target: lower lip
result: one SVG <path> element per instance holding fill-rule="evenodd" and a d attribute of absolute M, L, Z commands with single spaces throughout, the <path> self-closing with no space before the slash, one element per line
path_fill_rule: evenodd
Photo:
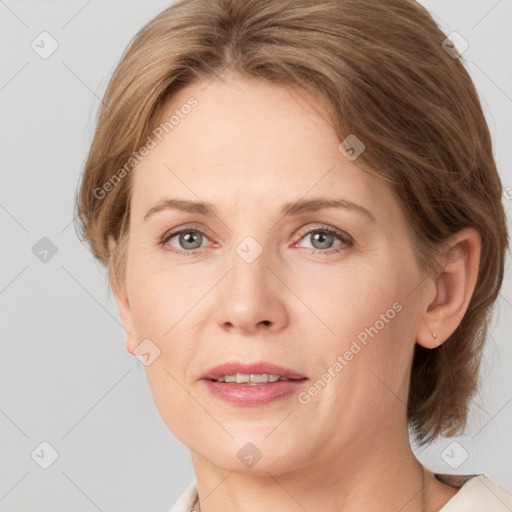
<path fill-rule="evenodd" d="M 246 406 L 250 406 L 265 405 L 295 393 L 307 383 L 308 379 L 280 381 L 258 385 L 227 383 L 218 382 L 205 379 L 203 381 L 211 393 L 216 397 L 237 405 Z"/>

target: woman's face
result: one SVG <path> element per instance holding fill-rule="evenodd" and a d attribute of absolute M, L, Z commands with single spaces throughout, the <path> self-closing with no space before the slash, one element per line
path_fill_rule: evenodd
<path fill-rule="evenodd" d="M 143 355 L 149 385 L 160 414 L 172 432 L 194 452 L 219 467 L 235 471 L 277 474 L 342 457 L 357 460 L 393 435 L 406 435 L 406 409 L 409 374 L 416 334 L 425 305 L 422 275 L 416 263 L 403 212 L 388 185 L 358 168 L 357 151 L 342 153 L 324 105 L 306 92 L 257 80 L 240 79 L 224 82 L 217 80 L 191 85 L 174 98 L 160 117 L 163 124 L 175 115 L 167 128 L 169 134 L 148 144 L 149 152 L 134 171 L 127 264 L 126 299 L 117 299 L 127 331 L 129 352 Z M 228 362 L 234 366 L 219 369 L 215 375 L 261 373 L 303 378 L 252 385 L 212 381 L 203 377 L 213 368 Z M 338 207 L 320 207 L 324 201 L 338 201 Z M 190 203 L 209 203 L 210 209 Z M 282 368 L 264 368 L 269 363 Z"/>

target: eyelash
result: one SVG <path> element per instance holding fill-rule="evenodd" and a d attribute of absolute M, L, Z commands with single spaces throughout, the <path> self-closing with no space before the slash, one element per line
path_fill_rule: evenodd
<path fill-rule="evenodd" d="M 320 227 L 316 227 L 300 234 L 300 240 L 309 235 L 317 232 L 324 233 L 328 233 L 332 235 L 343 243 L 333 249 L 322 250 L 309 248 L 312 254 L 328 255 L 342 252 L 342 251 L 354 246 L 354 240 L 347 234 L 327 226 L 322 226 Z M 205 247 L 187 251 L 174 248 L 170 248 L 167 244 L 171 238 L 184 232 L 197 232 L 206 236 L 208 236 L 194 225 L 187 225 L 177 230 L 166 232 L 163 236 L 159 243 L 164 249 L 177 254 L 188 256 L 194 256 Z"/>

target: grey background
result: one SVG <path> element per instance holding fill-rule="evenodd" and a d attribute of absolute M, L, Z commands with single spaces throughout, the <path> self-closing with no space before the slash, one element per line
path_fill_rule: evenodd
<path fill-rule="evenodd" d="M 166 511 L 194 476 L 188 450 L 168 431 L 153 403 L 141 363 L 126 351 L 123 330 L 102 269 L 76 237 L 73 225 L 73 199 L 92 135 L 99 101 L 123 49 L 139 28 L 170 3 L 166 0 L 140 2 L 84 0 L 58 1 L 0 0 L 1 73 L 0 77 L 2 186 L 0 190 L 1 248 L 0 305 L 2 309 L 0 375 L 1 388 L 0 415 L 0 508 L 1 512 L 73 510 L 78 511 Z M 472 406 L 467 435 L 441 440 L 416 454 L 431 470 L 448 473 L 483 473 L 512 494 L 512 344 L 510 340 L 512 309 L 511 279 L 508 259 L 506 279 L 500 296 L 482 370 L 483 388 Z M 481 96 L 495 144 L 495 153 L 504 186 L 512 186 L 512 136 L 512 0 L 424 0 L 447 34 L 457 30 L 470 44 L 463 56 Z M 49 32 L 59 45 L 53 54 L 44 60 L 30 46 L 43 30 Z M 46 247 L 46 236 L 58 251 L 44 263 L 35 255 Z M 52 453 L 41 443 L 46 440 L 58 453 L 58 459 L 46 470 L 39 466 Z M 512 192 L 502 199 L 510 215 Z"/>

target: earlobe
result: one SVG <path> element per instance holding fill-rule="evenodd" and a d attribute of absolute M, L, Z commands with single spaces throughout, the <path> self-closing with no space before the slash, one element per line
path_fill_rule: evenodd
<path fill-rule="evenodd" d="M 133 355 L 135 349 L 138 344 L 134 328 L 129 300 L 126 291 L 126 287 L 120 285 L 115 272 L 114 263 L 114 259 L 116 255 L 117 243 L 111 235 L 108 238 L 109 262 L 108 266 L 109 278 L 109 283 L 116 302 L 117 307 L 125 332 L 127 350 Z"/>
<path fill-rule="evenodd" d="M 423 315 L 416 336 L 417 343 L 426 348 L 437 348 L 451 336 L 462 320 L 466 312 L 477 282 L 481 248 L 481 235 L 473 228 L 465 228 L 448 239 L 443 246 L 443 259 L 440 263 L 442 269 L 438 275 L 430 278 L 435 285 L 435 299 L 427 299 Z"/>

